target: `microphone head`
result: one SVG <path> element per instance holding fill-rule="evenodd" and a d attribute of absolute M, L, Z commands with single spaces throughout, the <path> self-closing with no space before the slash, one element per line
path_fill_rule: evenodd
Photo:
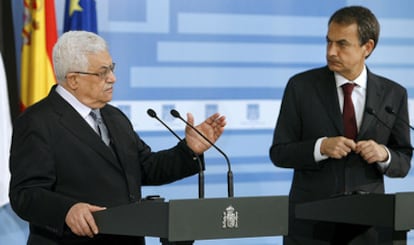
<path fill-rule="evenodd" d="M 367 108 L 365 109 L 368 114 L 375 115 L 376 114 L 375 110 L 369 107 L 365 107 Z"/>
<path fill-rule="evenodd" d="M 388 113 L 393 114 L 395 114 L 394 110 L 391 108 L 393 107 L 387 106 L 386 105 L 385 109 Z"/>
<path fill-rule="evenodd" d="M 151 108 L 147 110 L 147 113 L 150 117 L 155 118 L 157 117 L 156 112 L 152 109 Z"/>
<path fill-rule="evenodd" d="M 178 111 L 174 109 L 173 108 L 170 112 L 171 115 L 176 118 L 180 118 L 180 115 Z"/>

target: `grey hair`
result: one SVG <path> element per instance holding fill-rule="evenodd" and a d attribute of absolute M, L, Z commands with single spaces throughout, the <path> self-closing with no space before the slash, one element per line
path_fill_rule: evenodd
<path fill-rule="evenodd" d="M 62 34 L 53 48 L 53 61 L 55 73 L 58 83 L 64 82 L 66 77 L 67 73 L 75 71 L 87 71 L 89 66 L 88 57 L 89 54 L 95 54 L 104 51 L 108 51 L 108 46 L 105 40 L 101 37 L 94 33 L 85 31 L 69 31 Z"/>

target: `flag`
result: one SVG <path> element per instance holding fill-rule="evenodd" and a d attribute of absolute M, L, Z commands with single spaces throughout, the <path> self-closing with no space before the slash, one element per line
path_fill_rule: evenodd
<path fill-rule="evenodd" d="M 10 111 L 12 123 L 17 116 L 20 112 L 19 103 L 20 105 L 20 96 L 19 87 L 20 82 L 17 75 L 16 56 L 17 51 L 16 48 L 16 42 L 15 38 L 12 3 L 16 1 L 8 0 L 2 0 L 0 3 L 0 52 L 2 56 L 4 66 L 4 70 L 7 78 L 7 84 L 9 97 Z M 18 48 L 19 52 L 21 47 Z"/>
<path fill-rule="evenodd" d="M 0 1 L 0 31 L 0 58 L 0 220 L 4 220 L 5 214 L 6 214 L 1 207 L 8 203 L 8 188 L 10 179 L 9 168 L 9 152 L 10 148 L 12 125 L 13 119 L 19 114 L 19 100 L 18 83 L 16 64 L 16 54 L 14 34 L 14 27 L 12 11 L 12 0 L 5 1 Z M 11 224 L 8 222 L 0 222 L 0 240 L 4 239 L 4 227 Z M 4 224 L 2 228 L 2 223 Z"/>
<path fill-rule="evenodd" d="M 22 110 L 43 98 L 47 95 L 52 85 L 56 83 L 52 62 L 52 49 L 57 40 L 57 35 L 56 20 L 54 0 L 24 0 L 24 25 L 22 34 L 23 38 L 21 62 L 21 94 Z"/>
<path fill-rule="evenodd" d="M 97 33 L 97 21 L 96 8 L 96 4 L 95 0 L 66 0 L 65 5 L 64 28 L 63 32 L 66 32 L 70 30 L 83 30 L 92 32 Z"/>
<path fill-rule="evenodd" d="M 10 111 L 8 98 L 8 91 L 6 77 L 2 57 L 0 52 L 0 113 L 1 117 L 0 124 L 0 179 L 0 207 L 9 202 L 8 193 L 9 189 L 9 185 L 10 175 L 8 161 L 9 163 L 9 153 L 10 149 L 12 128 L 11 121 Z"/>

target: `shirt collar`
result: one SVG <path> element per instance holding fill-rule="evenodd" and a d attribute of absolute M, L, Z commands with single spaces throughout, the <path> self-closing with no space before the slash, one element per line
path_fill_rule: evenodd
<path fill-rule="evenodd" d="M 83 104 L 74 96 L 62 86 L 60 85 L 59 84 L 56 88 L 56 92 L 63 97 L 63 99 L 69 103 L 80 115 L 84 118 L 88 117 L 92 109 Z"/>
<path fill-rule="evenodd" d="M 336 85 L 338 88 L 342 86 L 343 84 L 348 83 L 355 83 L 357 86 L 365 89 L 367 84 L 367 70 L 365 65 L 361 73 L 355 80 L 351 81 L 348 80 L 344 77 L 338 73 L 335 72 L 334 74 L 336 83 Z"/>

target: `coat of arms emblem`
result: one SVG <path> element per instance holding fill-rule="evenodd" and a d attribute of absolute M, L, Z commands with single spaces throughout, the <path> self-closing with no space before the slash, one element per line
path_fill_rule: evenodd
<path fill-rule="evenodd" d="M 238 228 L 238 213 L 230 204 L 223 213 L 222 228 L 226 229 L 227 228 Z"/>

